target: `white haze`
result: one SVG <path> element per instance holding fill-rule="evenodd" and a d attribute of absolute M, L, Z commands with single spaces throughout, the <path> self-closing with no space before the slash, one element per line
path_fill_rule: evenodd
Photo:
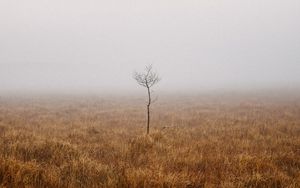
<path fill-rule="evenodd" d="M 300 84 L 300 0 L 253 0 L 249 1 L 227 0 L 135 0 L 0 0 L 0 91 L 59 91 L 77 90 L 88 91 L 127 91 L 140 89 L 131 77 L 134 70 L 142 70 L 146 64 L 152 64 L 163 78 L 157 89 L 188 90 L 198 90 L 232 88 L 269 88 L 273 87 L 288 88 L 297 88 Z"/>

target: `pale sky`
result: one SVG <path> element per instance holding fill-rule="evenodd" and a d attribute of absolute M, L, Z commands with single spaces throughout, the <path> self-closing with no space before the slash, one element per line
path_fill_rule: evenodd
<path fill-rule="evenodd" d="M 18 91 L 27 90 L 117 90 L 122 91 L 140 89 L 132 78 L 132 71 L 137 70 L 142 70 L 144 66 L 151 63 L 163 79 L 157 88 L 183 90 L 194 89 L 199 90 L 225 88 L 286 87 L 299 87 L 300 83 L 300 0 L 150 0 L 25 0 L 0 0 L 0 92 L 6 90 L 14 90 Z"/>

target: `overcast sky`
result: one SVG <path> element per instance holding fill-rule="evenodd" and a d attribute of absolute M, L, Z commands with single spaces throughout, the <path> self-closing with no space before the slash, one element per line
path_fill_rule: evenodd
<path fill-rule="evenodd" d="M 225 88 L 283 87 L 298 87 L 300 83 L 300 0 L 159 0 L 27 0 L 0 0 L 0 90 L 35 90 L 39 89 L 50 90 L 125 90 L 138 88 L 132 77 L 132 71 L 137 70 L 142 70 L 145 65 L 151 63 L 163 78 L 158 88 L 185 90 L 193 88 L 199 90 Z"/>

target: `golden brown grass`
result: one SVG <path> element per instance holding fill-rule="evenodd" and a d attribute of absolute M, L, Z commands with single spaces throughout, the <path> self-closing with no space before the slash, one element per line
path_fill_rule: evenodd
<path fill-rule="evenodd" d="M 58 97 L 24 98 L 1 98 L 0 105 L 0 187 L 7 187 L 300 187 L 300 99 L 281 100 L 277 99 L 268 100 L 262 97 L 213 97 L 195 96 L 193 97 L 169 97 L 163 98 L 153 106 L 153 119 L 149 137 L 145 135 L 145 119 L 144 102 L 142 98 L 106 98 L 96 97 L 84 98 L 76 97 L 62 98 Z"/>

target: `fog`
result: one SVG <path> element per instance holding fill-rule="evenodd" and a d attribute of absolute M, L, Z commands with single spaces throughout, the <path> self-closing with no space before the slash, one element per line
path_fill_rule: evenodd
<path fill-rule="evenodd" d="M 297 88 L 300 84 L 300 0 L 254 0 L 248 1 L 226 0 L 154 0 L 150 1 L 138 0 L 84 0 L 0 0 L 0 93 L 6 91 L 125 91 L 137 91 L 141 89 L 132 78 L 133 70 L 142 71 L 145 65 L 152 64 L 155 69 L 162 77 L 162 81 L 158 84 L 157 89 L 162 90 L 176 90 L 180 91 L 237 88 Z"/>

